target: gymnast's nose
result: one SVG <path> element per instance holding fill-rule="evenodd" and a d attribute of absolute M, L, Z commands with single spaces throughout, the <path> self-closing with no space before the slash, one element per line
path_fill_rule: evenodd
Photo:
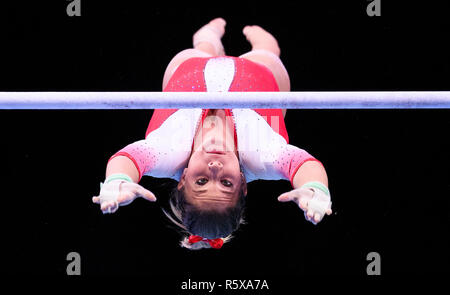
<path fill-rule="evenodd" d="M 220 170 L 223 166 L 223 164 L 221 162 L 217 161 L 210 161 L 208 164 L 209 169 L 213 172 L 216 172 Z"/>

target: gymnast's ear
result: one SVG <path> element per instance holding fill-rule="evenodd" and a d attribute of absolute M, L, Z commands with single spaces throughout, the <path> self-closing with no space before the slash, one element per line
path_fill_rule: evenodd
<path fill-rule="evenodd" d="M 241 177 L 242 185 L 241 183 L 242 187 L 242 191 L 245 197 L 246 195 L 247 197 L 247 182 L 244 174 L 241 171 Z"/>
<path fill-rule="evenodd" d="M 183 171 L 182 176 L 181 174 L 180 180 L 177 186 L 177 189 L 180 190 L 184 187 L 185 183 L 185 179 L 187 171 L 187 169 L 186 167 Z"/>

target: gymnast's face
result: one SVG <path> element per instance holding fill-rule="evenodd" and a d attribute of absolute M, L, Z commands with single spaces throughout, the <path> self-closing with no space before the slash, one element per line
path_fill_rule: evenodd
<path fill-rule="evenodd" d="M 234 152 L 221 152 L 213 150 L 209 151 L 202 149 L 192 153 L 188 166 L 184 171 L 178 185 L 178 189 L 184 188 L 185 195 L 189 203 L 201 209 L 212 210 L 217 210 L 226 209 L 235 205 L 239 197 L 243 184 L 244 186 L 244 194 L 247 195 L 245 180 L 240 171 L 238 158 Z"/>

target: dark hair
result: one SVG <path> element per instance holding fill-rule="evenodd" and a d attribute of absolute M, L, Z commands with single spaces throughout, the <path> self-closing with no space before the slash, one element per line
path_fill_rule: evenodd
<path fill-rule="evenodd" d="M 194 250 L 211 247 L 208 243 L 203 241 L 193 244 L 188 243 L 189 235 L 198 235 L 205 238 L 211 239 L 222 238 L 224 242 L 230 241 L 232 233 L 238 229 L 241 224 L 245 223 L 243 216 L 246 198 L 244 188 L 246 184 L 243 176 L 243 181 L 238 199 L 235 205 L 220 211 L 214 210 L 201 210 L 187 201 L 185 195 L 184 188 L 178 190 L 177 187 L 174 188 L 170 197 L 169 202 L 172 215 L 164 210 L 165 215 L 173 222 L 181 228 L 184 236 L 180 244 L 184 247 Z"/>

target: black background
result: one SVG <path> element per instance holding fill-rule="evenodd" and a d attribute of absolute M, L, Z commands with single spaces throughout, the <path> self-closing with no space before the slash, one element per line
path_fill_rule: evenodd
<path fill-rule="evenodd" d="M 180 238 L 159 209 L 166 204 L 171 181 L 145 178 L 141 182 L 159 197 L 156 204 L 139 199 L 112 215 L 104 216 L 90 198 L 98 193 L 108 158 L 121 147 L 143 138 L 152 110 L 0 111 L 3 169 L 6 173 L 2 178 L 3 256 L 2 273 L 17 275 L 38 275 L 66 277 L 66 254 L 74 250 L 82 255 L 82 277 L 117 276 L 145 276 L 152 285 L 165 282 L 175 291 L 179 291 L 180 282 L 189 278 L 203 280 L 213 276 L 219 279 L 272 279 L 273 288 L 297 283 L 295 278 L 305 275 L 352 275 L 364 279 L 367 265 L 366 255 L 373 251 L 380 253 L 382 274 L 394 276 L 405 274 L 431 275 L 448 269 L 448 209 L 449 203 L 448 147 L 449 110 L 289 110 L 286 119 L 291 144 L 304 148 L 323 162 L 329 175 L 334 213 L 317 226 L 308 223 L 295 205 L 276 202 L 276 197 L 291 188 L 287 181 L 259 181 L 250 183 L 245 225 L 236 233 L 235 239 L 220 250 L 190 251 L 177 246 Z M 240 30 L 247 24 L 259 24 L 277 37 L 282 51 L 281 57 L 290 75 L 292 91 L 411 90 L 449 90 L 449 10 L 440 2 L 382 1 L 382 17 L 367 17 L 365 1 L 300 1 L 267 3 L 249 1 L 238 3 L 192 3 L 112 1 L 82 1 L 81 17 L 67 17 L 65 0 L 43 3 L 34 1 L 2 6 L 1 65 L 0 91 L 160 91 L 165 67 L 176 53 L 191 46 L 192 34 L 209 20 L 220 16 L 228 21 L 223 42 L 228 55 L 240 55 L 251 49 Z"/>

